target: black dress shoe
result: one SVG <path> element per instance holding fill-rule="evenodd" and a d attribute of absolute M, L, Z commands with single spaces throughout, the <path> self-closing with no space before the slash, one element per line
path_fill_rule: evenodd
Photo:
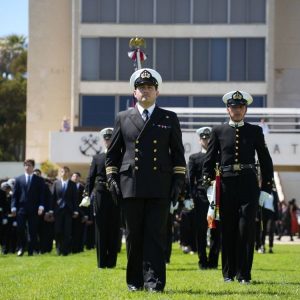
<path fill-rule="evenodd" d="M 142 287 L 138 287 L 134 285 L 130 285 L 129 283 L 128 288 L 128 290 L 131 292 L 141 291 L 142 289 Z"/>
<path fill-rule="evenodd" d="M 17 256 L 23 256 L 24 252 L 22 249 L 19 249 L 17 253 Z"/>
<path fill-rule="evenodd" d="M 163 292 L 163 290 L 151 287 L 147 288 L 146 286 L 145 289 L 147 292 L 154 293 Z"/>
<path fill-rule="evenodd" d="M 243 280 L 238 280 L 240 284 L 242 284 L 246 285 L 250 284 L 250 280 L 249 280 L 241 279 Z"/>
<path fill-rule="evenodd" d="M 229 277 L 225 277 L 224 280 L 225 283 L 229 283 L 234 281 L 234 279 Z"/>

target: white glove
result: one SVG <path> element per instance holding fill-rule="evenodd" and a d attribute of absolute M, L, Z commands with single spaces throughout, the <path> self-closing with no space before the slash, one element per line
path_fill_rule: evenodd
<path fill-rule="evenodd" d="M 6 225 L 8 223 L 8 219 L 4 218 L 3 220 L 2 218 L 2 225 Z"/>
<path fill-rule="evenodd" d="M 194 208 L 194 204 L 192 199 L 187 199 L 183 201 L 184 205 L 184 207 L 188 210 L 192 210 Z"/>
<path fill-rule="evenodd" d="M 171 200 L 170 209 L 170 214 L 172 214 L 173 215 L 175 210 L 178 208 L 179 202 L 177 201 L 175 206 L 173 206 L 173 202 Z"/>
<path fill-rule="evenodd" d="M 269 198 L 273 196 L 272 195 L 264 191 L 262 191 L 260 192 L 259 201 L 259 206 L 262 207 L 263 207 L 266 200 L 267 202 Z"/>
<path fill-rule="evenodd" d="M 89 196 L 85 196 L 82 200 L 80 204 L 79 205 L 79 206 L 88 207 L 90 206 L 91 200 L 90 202 L 90 197 Z"/>

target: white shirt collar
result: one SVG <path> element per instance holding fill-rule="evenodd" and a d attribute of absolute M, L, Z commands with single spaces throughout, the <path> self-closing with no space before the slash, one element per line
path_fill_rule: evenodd
<path fill-rule="evenodd" d="M 67 184 L 69 180 L 70 179 L 65 180 L 65 181 L 61 178 L 62 185 L 63 183 Z"/>
<path fill-rule="evenodd" d="M 155 107 L 155 102 L 153 105 L 147 108 L 148 112 L 148 115 L 150 119 L 151 114 L 152 114 Z M 140 112 L 140 113 L 142 117 L 143 111 L 146 109 L 144 108 L 138 103 L 136 104 L 139 112 Z"/>
<path fill-rule="evenodd" d="M 229 125 L 232 127 L 240 127 L 244 126 L 244 121 L 242 120 L 238 122 L 234 122 L 234 121 L 230 119 L 229 121 Z"/>

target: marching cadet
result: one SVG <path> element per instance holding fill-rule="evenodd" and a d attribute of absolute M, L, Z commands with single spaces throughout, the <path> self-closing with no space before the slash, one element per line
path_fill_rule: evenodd
<path fill-rule="evenodd" d="M 130 85 L 138 102 L 134 108 L 129 110 L 120 112 L 117 116 L 112 141 L 107 153 L 106 168 L 110 189 L 115 200 L 120 201 L 126 229 L 127 259 L 127 284 L 129 291 L 136 291 L 144 288 L 149 292 L 163 291 L 166 281 L 166 269 L 164 252 L 167 216 L 170 208 L 170 201 L 176 202 L 185 179 L 185 171 L 186 171 L 182 136 L 178 119 L 175 113 L 159 108 L 155 103 L 158 96 L 162 81 L 160 74 L 152 69 L 145 68 L 135 71 L 130 78 Z"/>
<path fill-rule="evenodd" d="M 213 179 L 218 152 L 220 156 L 221 179 L 220 218 L 221 222 L 222 242 L 222 271 L 225 282 L 232 282 L 235 276 L 240 283 L 249 284 L 251 279 L 251 271 L 253 258 L 255 235 L 255 219 L 260 197 L 272 193 L 272 187 L 273 167 L 272 160 L 266 145 L 261 127 L 244 122 L 244 117 L 247 111 L 247 107 L 252 103 L 253 99 L 249 93 L 241 91 L 231 91 L 223 96 L 223 101 L 227 107 L 227 111 L 230 118 L 229 122 L 219 126 L 213 127 L 205 160 L 203 166 L 203 185 L 207 187 Z M 257 153 L 261 171 L 261 193 L 258 185 L 257 172 L 255 162 L 255 153 Z"/>
<path fill-rule="evenodd" d="M 206 251 L 207 243 L 207 232 L 208 226 L 207 219 L 207 215 L 209 204 L 205 188 L 201 184 L 203 164 L 206 155 L 208 143 L 211 135 L 211 127 L 201 127 L 195 131 L 199 137 L 199 142 L 201 146 L 200 152 L 193 154 L 189 157 L 189 164 L 188 162 L 190 188 L 194 203 L 194 209 L 196 229 L 196 239 L 198 256 L 199 260 L 198 264 L 200 269 L 217 268 L 218 264 L 218 259 L 220 247 L 220 227 L 217 220 L 217 227 L 210 229 L 210 250 L 208 258 Z"/>
<path fill-rule="evenodd" d="M 98 268 L 113 268 L 116 266 L 118 249 L 119 249 L 120 219 L 120 213 L 119 206 L 113 202 L 112 197 L 107 187 L 107 181 L 105 167 L 105 160 L 107 148 L 110 144 L 111 137 L 113 132 L 113 128 L 105 128 L 99 132 L 104 141 L 105 145 L 105 152 L 98 154 L 94 156 L 91 164 L 89 174 L 86 183 L 85 190 L 88 196 L 90 196 L 95 188 L 95 196 L 93 204 L 94 205 L 95 225 L 95 232 L 97 255 L 97 262 Z"/>

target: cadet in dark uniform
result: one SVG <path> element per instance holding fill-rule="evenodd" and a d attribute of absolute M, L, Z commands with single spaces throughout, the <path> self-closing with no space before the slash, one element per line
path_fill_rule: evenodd
<path fill-rule="evenodd" d="M 265 142 L 261 127 L 247 123 L 243 120 L 247 110 L 247 106 L 252 103 L 253 100 L 250 94 L 240 91 L 233 91 L 223 95 L 223 101 L 226 105 L 230 118 L 229 122 L 213 128 L 210 141 L 208 145 L 207 155 L 203 167 L 203 184 L 207 186 L 211 181 L 214 176 L 217 156 L 219 152 L 220 157 L 221 177 L 221 188 L 220 211 L 222 238 L 222 270 L 225 283 L 234 281 L 234 276 L 241 283 L 250 283 L 253 258 L 255 235 L 255 217 L 258 206 L 260 194 L 255 163 L 255 152 L 257 154 L 261 170 L 261 190 L 268 193 L 272 192 L 273 163 Z"/>
<path fill-rule="evenodd" d="M 164 252 L 167 216 L 170 208 L 170 200 L 176 202 L 184 181 L 186 171 L 182 138 L 179 122 L 175 113 L 159 108 L 155 103 L 162 80 L 158 72 L 151 69 L 140 69 L 133 73 L 130 80 L 130 85 L 138 102 L 133 109 L 121 112 L 117 116 L 112 141 L 107 153 L 106 170 L 111 190 L 115 198 L 123 196 L 121 202 L 126 230 L 127 255 L 128 259 L 127 268 L 127 283 L 129 291 L 135 291 L 144 288 L 149 291 L 163 291 L 166 280 L 166 272 Z"/>
<path fill-rule="evenodd" d="M 201 127 L 196 132 L 199 136 L 200 139 L 201 151 L 190 156 L 188 166 L 189 170 L 190 188 L 193 200 L 194 200 L 194 209 L 196 229 L 196 235 L 197 249 L 199 260 L 199 269 L 217 268 L 218 264 L 218 259 L 220 247 L 220 229 L 219 222 L 216 221 L 217 225 L 216 228 L 210 228 L 210 250 L 208 258 L 206 251 L 207 243 L 207 232 L 208 226 L 207 219 L 207 215 L 209 204 L 205 188 L 201 185 L 203 163 L 207 152 L 207 147 L 211 133 L 211 127 Z"/>
<path fill-rule="evenodd" d="M 94 156 L 91 164 L 88 178 L 87 178 L 85 190 L 90 197 L 95 187 L 94 209 L 95 219 L 95 239 L 97 251 L 97 262 L 98 268 L 113 268 L 116 266 L 118 249 L 119 247 L 120 221 L 120 211 L 118 205 L 112 201 L 112 197 L 107 187 L 107 181 L 105 167 L 105 161 L 106 153 L 101 153 Z M 106 128 L 101 130 L 100 134 L 103 138 L 106 149 L 109 145 L 113 130 L 113 128 Z"/>

